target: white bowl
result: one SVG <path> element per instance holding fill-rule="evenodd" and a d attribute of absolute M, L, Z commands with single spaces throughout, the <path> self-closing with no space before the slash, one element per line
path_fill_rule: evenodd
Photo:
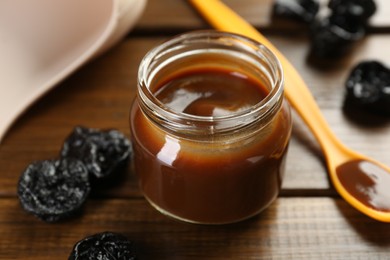
<path fill-rule="evenodd" d="M 0 0 L 0 142 L 6 132 L 18 116 L 31 104 L 50 89 L 93 57 L 99 55 L 119 41 L 134 25 L 140 16 L 146 4 L 146 0 L 20 0 Z"/>

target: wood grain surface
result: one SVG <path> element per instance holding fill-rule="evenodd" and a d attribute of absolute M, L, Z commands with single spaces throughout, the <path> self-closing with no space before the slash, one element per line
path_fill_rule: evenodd
<path fill-rule="evenodd" d="M 22 171 L 32 162 L 57 157 L 63 141 L 76 124 L 97 128 L 115 128 L 130 136 L 128 118 L 130 106 L 135 95 L 138 64 L 148 50 L 177 33 L 209 27 L 194 11 L 185 0 L 149 0 L 144 14 L 137 26 L 123 41 L 108 52 L 83 67 L 64 81 L 33 105 L 14 124 L 0 145 L 0 259 L 67 259 L 74 244 L 85 236 L 104 231 L 121 232 L 134 242 L 140 259 L 390 259 L 390 225 L 372 220 L 358 212 L 340 198 L 333 188 L 328 178 L 324 159 L 318 144 L 297 115 L 293 113 L 294 123 L 282 191 L 277 201 L 261 214 L 247 221 L 231 225 L 215 226 L 194 225 L 175 221 L 159 213 L 148 204 L 139 190 L 134 173 L 130 166 L 124 177 L 116 185 L 95 190 L 81 215 L 70 220 L 58 223 L 48 224 L 23 211 L 16 194 L 17 182 Z M 344 84 L 351 68 L 361 61 L 376 59 L 390 66 L 390 2 L 383 0 L 377 1 L 378 11 L 372 19 L 368 34 L 344 58 L 328 61 L 314 61 L 309 59 L 310 46 L 306 27 L 301 24 L 276 21 L 271 14 L 273 0 L 226 0 L 225 2 L 258 28 L 277 46 L 299 71 L 309 87 L 335 134 L 347 145 L 390 166 L 390 119 L 357 111 L 344 110 Z"/>

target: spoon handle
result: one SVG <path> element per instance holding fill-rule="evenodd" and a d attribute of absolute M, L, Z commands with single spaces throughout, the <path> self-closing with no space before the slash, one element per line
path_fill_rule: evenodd
<path fill-rule="evenodd" d="M 285 74 L 285 95 L 290 104 L 302 118 L 314 135 L 324 150 L 330 149 L 337 151 L 337 149 L 331 149 L 337 145 L 339 149 L 341 144 L 331 130 L 321 112 L 313 97 L 302 78 L 288 60 L 280 52 L 277 48 L 252 26 L 228 7 L 218 0 L 189 0 L 191 4 L 195 7 L 214 28 L 221 30 L 244 35 L 260 42 L 273 52 L 277 57 L 281 63 Z M 342 158 L 342 156 L 334 155 L 332 159 Z M 343 145 L 342 148 L 347 149 Z M 334 163 L 342 163 L 337 161 Z"/>

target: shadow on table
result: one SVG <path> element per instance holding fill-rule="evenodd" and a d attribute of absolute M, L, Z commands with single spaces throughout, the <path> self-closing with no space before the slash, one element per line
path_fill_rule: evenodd
<path fill-rule="evenodd" d="M 350 122 L 360 127 L 368 128 L 383 127 L 387 126 L 390 122 L 390 118 L 385 116 L 386 115 L 381 115 L 374 112 L 370 112 L 367 110 L 358 106 L 352 102 L 346 99 L 344 102 L 343 107 L 343 113 L 346 119 Z"/>
<path fill-rule="evenodd" d="M 295 112 L 296 111 L 292 111 L 293 122 L 292 135 L 302 144 L 309 150 L 309 152 L 313 154 L 319 159 L 323 162 L 325 168 L 327 166 L 326 165 L 322 151 L 320 146 L 315 138 L 303 121 Z"/>
<path fill-rule="evenodd" d="M 377 221 L 365 215 L 346 203 L 345 201 L 340 199 L 335 202 L 336 205 L 339 211 L 343 216 L 348 224 L 359 234 L 361 238 L 368 242 L 377 246 L 384 247 L 390 247 L 390 224 Z"/>
<path fill-rule="evenodd" d="M 141 259 L 167 259 L 171 260 L 180 259 L 209 259 L 227 257 L 254 257 L 262 257 L 267 253 L 263 250 L 270 247 L 269 243 L 271 228 L 275 220 L 277 207 L 271 207 L 259 215 L 244 221 L 238 223 L 225 225 L 201 225 L 191 224 L 175 221 L 162 216 L 163 223 L 156 225 L 151 224 L 149 229 L 144 232 L 150 232 L 150 236 L 143 236 L 144 241 L 138 241 L 137 250 Z"/>

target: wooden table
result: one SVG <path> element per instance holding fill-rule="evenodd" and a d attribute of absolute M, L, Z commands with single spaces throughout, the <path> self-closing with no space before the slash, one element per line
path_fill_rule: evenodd
<path fill-rule="evenodd" d="M 16 193 L 17 182 L 21 173 L 30 162 L 57 157 L 59 150 L 64 139 L 77 124 L 97 128 L 117 128 L 129 136 L 128 115 L 130 105 L 135 95 L 137 68 L 140 60 L 149 49 L 171 36 L 191 30 L 210 28 L 185 0 L 149 0 L 145 13 L 135 29 L 118 45 L 107 53 L 82 68 L 33 105 L 12 127 L 0 146 L 0 259 L 67 259 L 74 243 L 88 235 L 104 231 L 120 232 L 134 241 L 140 259 L 360 259 L 390 259 L 390 225 L 372 220 L 358 212 L 338 196 L 328 179 L 324 159 L 317 143 L 299 118 L 293 113 L 294 123 L 283 189 L 278 199 L 260 215 L 238 224 L 218 226 L 206 226 L 181 223 L 160 214 L 146 202 L 138 188 L 134 174 L 129 168 L 125 180 L 115 187 L 99 190 L 90 198 L 82 215 L 71 220 L 52 224 L 44 223 L 21 209 Z M 226 0 L 225 2 L 258 28 L 276 45 L 295 66 L 309 86 L 323 113 L 337 136 L 349 146 L 390 166 L 390 120 L 356 111 L 353 115 L 343 112 L 344 82 L 351 68 L 360 60 L 375 59 L 390 64 L 390 1 L 377 0 L 379 9 L 371 21 L 368 35 L 344 58 L 314 64 L 308 61 L 309 44 L 306 26 L 292 22 L 286 23 L 271 19 L 272 0 Z"/>

